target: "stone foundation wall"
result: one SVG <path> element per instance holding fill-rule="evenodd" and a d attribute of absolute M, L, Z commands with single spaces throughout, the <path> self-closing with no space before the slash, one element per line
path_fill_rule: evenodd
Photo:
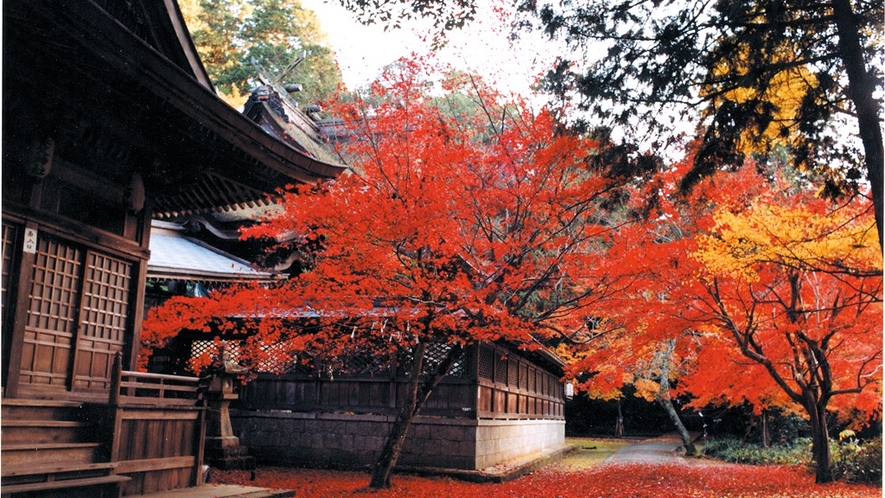
<path fill-rule="evenodd" d="M 319 413 L 277 412 L 257 412 L 231 409 L 231 420 L 234 432 L 240 439 L 240 444 L 249 447 L 249 454 L 268 464 L 319 466 L 351 468 L 365 467 L 374 464 L 383 446 L 393 416 Z M 433 418 L 418 417 L 410 429 L 406 444 L 398 464 L 405 466 L 449 468 L 464 470 L 478 470 L 512 460 L 527 457 L 546 448 L 557 447 L 564 443 L 564 420 L 484 420 Z"/>
<path fill-rule="evenodd" d="M 481 469 L 507 462 L 520 459 L 527 458 L 546 449 L 559 447 L 563 445 L 565 440 L 565 425 L 563 420 L 510 420 L 482 419 L 477 421 L 477 439 L 476 468 Z"/>

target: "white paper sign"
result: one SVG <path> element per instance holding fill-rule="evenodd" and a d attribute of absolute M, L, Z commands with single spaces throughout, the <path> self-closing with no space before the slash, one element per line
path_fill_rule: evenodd
<path fill-rule="evenodd" d="M 37 249 L 37 230 L 32 228 L 25 228 L 24 245 L 23 249 L 25 253 L 35 254 Z"/>

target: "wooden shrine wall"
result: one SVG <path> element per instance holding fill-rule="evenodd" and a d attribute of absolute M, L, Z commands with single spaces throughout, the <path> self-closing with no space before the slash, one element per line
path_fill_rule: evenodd
<path fill-rule="evenodd" d="M 464 368 L 444 379 L 433 392 L 422 411 L 422 415 L 458 418 L 509 419 L 564 419 L 564 394 L 562 384 L 558 378 L 540 366 L 504 347 L 484 344 L 467 350 Z M 397 413 L 405 391 L 406 379 L 392 375 L 355 375 L 319 378 L 303 374 L 261 374 L 242 387 L 237 407 L 250 410 L 286 410 L 302 412 L 335 412 L 389 414 Z"/>
<path fill-rule="evenodd" d="M 113 413 L 111 459 L 116 465 L 117 473 L 132 478 L 124 486 L 123 495 L 134 495 L 189 487 L 201 484 L 206 425 L 206 405 L 199 388 L 199 378 L 116 370 L 111 389 L 110 407 Z"/>
<path fill-rule="evenodd" d="M 563 385 L 559 378 L 532 362 L 499 346 L 481 345 L 479 349 L 477 372 L 478 392 L 476 409 L 478 418 L 504 418 L 508 419 L 529 418 L 564 419 L 564 403 L 565 399 Z"/>
<path fill-rule="evenodd" d="M 146 263 L 146 253 L 136 244 L 120 240 L 118 246 L 130 249 L 124 250 L 93 243 L 83 236 L 90 232 L 85 229 L 73 235 L 48 223 L 39 223 L 4 212 L 3 222 L 3 260 L 2 285 L 3 343 L 4 386 L 8 394 L 25 397 L 56 395 L 75 397 L 78 392 L 86 399 L 107 399 L 114 355 L 118 353 L 131 354 L 135 317 L 133 304 L 139 297 L 138 274 Z"/>

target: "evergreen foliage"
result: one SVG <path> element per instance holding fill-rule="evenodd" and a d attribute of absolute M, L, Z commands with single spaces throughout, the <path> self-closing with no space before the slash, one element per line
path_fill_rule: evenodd
<path fill-rule="evenodd" d="M 281 84 L 297 83 L 302 85 L 303 90 L 292 95 L 300 104 L 306 105 L 326 100 L 339 86 L 341 75 L 334 58 L 334 53 L 327 43 L 315 12 L 304 8 L 299 0 L 188 0 L 182 2 L 182 9 L 195 43 L 210 76 L 219 91 L 237 100 L 245 100 L 260 71 L 270 78 L 285 75 Z M 287 73 L 287 68 L 303 54 L 305 59 Z"/>

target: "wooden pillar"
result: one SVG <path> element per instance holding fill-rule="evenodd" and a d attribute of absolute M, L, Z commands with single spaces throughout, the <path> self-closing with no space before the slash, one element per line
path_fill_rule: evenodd
<path fill-rule="evenodd" d="M 9 323 L 13 328 L 11 336 L 10 353 L 5 391 L 4 396 L 15 398 L 19 396 L 20 390 L 20 377 L 22 365 L 22 350 L 24 342 L 24 329 L 27 322 L 30 302 L 30 292 L 33 269 L 36 259 L 36 246 L 39 235 L 37 222 L 29 221 L 23 225 L 23 242 L 15 248 L 21 251 L 20 265 L 17 277 L 16 294 L 13 306 L 13 315 Z"/>
<path fill-rule="evenodd" d="M 132 306 L 129 320 L 132 333 L 129 340 L 124 342 L 124 354 L 128 361 L 127 367 L 132 370 L 136 370 L 140 348 L 140 337 L 145 306 L 146 280 L 148 264 L 148 259 L 138 259 L 134 269 L 135 273 L 132 280 L 134 287 L 132 294 Z M 136 219 L 135 225 L 137 232 L 135 238 L 142 249 L 149 250 L 150 232 L 150 221 L 151 211 L 149 202 L 135 216 L 129 216 Z"/>
<path fill-rule="evenodd" d="M 110 413 L 111 441 L 110 462 L 116 462 L 120 460 L 120 454 L 122 438 L 122 420 L 123 410 L 121 404 L 122 364 L 122 352 L 117 352 L 114 357 L 109 393 L 109 397 L 108 401 Z"/>
<path fill-rule="evenodd" d="M 466 349 L 465 353 L 468 379 L 470 379 L 469 388 L 471 415 L 471 419 L 478 419 L 479 417 L 481 391 L 480 388 L 479 371 L 480 343 L 474 343 Z"/>

